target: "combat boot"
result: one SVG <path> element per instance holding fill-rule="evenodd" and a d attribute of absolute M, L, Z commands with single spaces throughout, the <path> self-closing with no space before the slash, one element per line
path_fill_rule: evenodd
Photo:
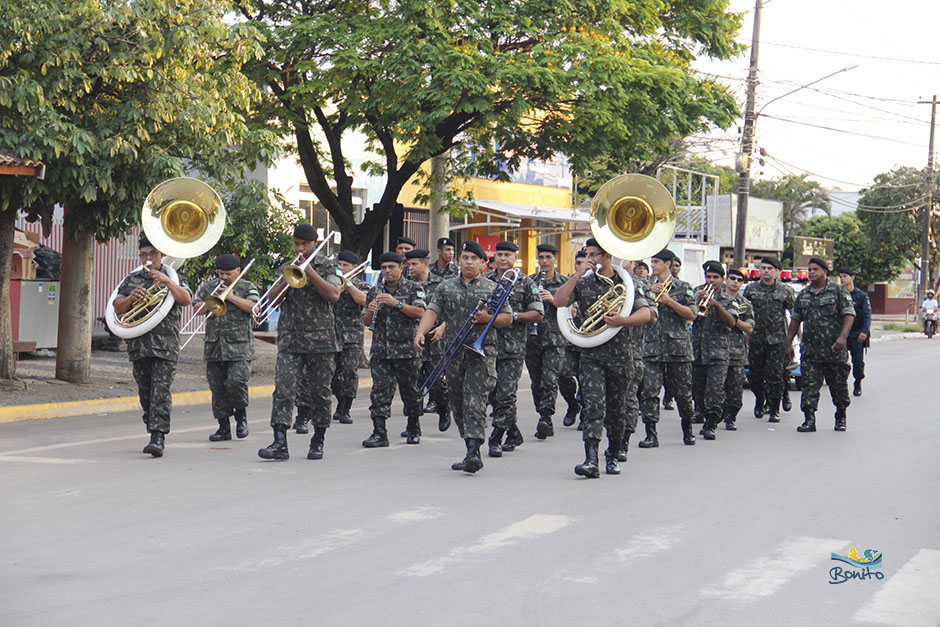
<path fill-rule="evenodd" d="M 646 438 L 637 445 L 641 448 L 654 448 L 659 446 L 656 423 L 648 422 L 644 423 L 646 434 Z"/>
<path fill-rule="evenodd" d="M 705 424 L 705 414 L 699 409 L 695 409 L 693 415 L 691 422 L 695 424 Z"/>
<path fill-rule="evenodd" d="M 619 475 L 621 471 L 618 462 L 618 457 L 620 453 L 621 445 L 621 441 L 614 439 L 608 439 L 608 447 L 604 454 L 606 463 L 605 466 L 605 473 L 612 475 Z"/>
<path fill-rule="evenodd" d="M 693 433 L 693 429 L 691 419 L 687 418 L 681 418 L 681 425 L 683 436 L 683 443 L 686 445 L 694 445 L 696 441 L 695 435 Z"/>
<path fill-rule="evenodd" d="M 247 417 L 245 408 L 235 409 L 234 416 L 236 423 L 236 435 L 238 439 L 242 439 L 248 436 L 249 432 Z"/>
<path fill-rule="evenodd" d="M 708 414 L 705 419 L 704 428 L 702 434 L 705 440 L 715 440 L 716 438 L 715 430 L 718 422 L 718 417 L 714 415 Z"/>
<path fill-rule="evenodd" d="M 488 456 L 496 458 L 502 457 L 503 450 L 502 447 L 502 439 L 506 432 L 505 428 L 494 427 L 488 440 Z"/>
<path fill-rule="evenodd" d="M 258 451 L 258 455 L 263 459 L 285 460 L 289 459 L 289 455 L 286 435 L 287 429 L 287 425 L 277 425 L 273 427 L 274 435 L 274 441 L 267 447 L 263 448 Z"/>
<path fill-rule="evenodd" d="M 229 441 L 232 439 L 230 420 L 227 416 L 226 418 L 218 419 L 219 427 L 215 433 L 211 434 L 208 438 L 210 442 Z"/>
<path fill-rule="evenodd" d="M 621 443 L 618 453 L 617 457 L 618 461 L 623 462 L 627 462 L 627 454 L 631 433 L 632 432 L 626 431 Z"/>
<path fill-rule="evenodd" d="M 753 413 L 755 418 L 758 419 L 762 418 L 764 414 L 764 405 L 765 401 L 763 395 L 755 393 L 755 403 Z"/>
<path fill-rule="evenodd" d="M 789 390 L 787 386 L 785 386 L 781 404 L 782 410 L 785 412 L 789 412 L 792 408 L 792 404 L 789 393 Z"/>
<path fill-rule="evenodd" d="M 834 431 L 846 431 L 846 408 L 837 408 L 835 414 L 835 422 Z"/>
<path fill-rule="evenodd" d="M 433 400 L 429 399 L 424 407 L 424 413 L 437 413 L 437 403 Z"/>
<path fill-rule="evenodd" d="M 338 422 L 341 420 L 343 409 L 343 397 L 337 395 L 337 401 L 336 408 L 332 416 L 332 420 Z"/>
<path fill-rule="evenodd" d="M 444 432 L 448 430 L 451 425 L 451 418 L 447 403 L 441 403 L 438 407 L 438 412 L 439 420 L 438 427 L 440 432 Z"/>
<path fill-rule="evenodd" d="M 672 397 L 664 395 L 662 403 L 662 408 L 665 410 L 674 410 L 674 405 Z"/>
<path fill-rule="evenodd" d="M 775 423 L 780 422 L 780 405 L 781 399 L 777 398 L 768 398 L 767 403 L 768 410 L 767 411 L 769 423 Z"/>
<path fill-rule="evenodd" d="M 472 474 L 477 472 L 484 466 L 480 454 L 480 447 L 483 443 L 483 439 L 467 438 L 465 439 L 467 451 L 465 458 L 462 461 L 452 464 L 451 468 L 454 470 L 463 471 Z"/>
<path fill-rule="evenodd" d="M 144 448 L 142 452 L 146 454 L 150 454 L 154 457 L 163 457 L 165 446 L 165 434 L 155 431 L 151 432 L 150 442 Z"/>
<path fill-rule="evenodd" d="M 386 425 L 386 417 L 373 416 L 372 420 L 374 428 L 372 433 L 366 440 L 362 441 L 362 447 L 369 448 L 389 447 Z"/>
<path fill-rule="evenodd" d="M 599 478 L 600 473 L 599 469 L 598 454 L 598 440 L 584 440 L 585 461 L 575 467 L 574 471 L 576 475 L 588 478 Z"/>
<path fill-rule="evenodd" d="M 726 430 L 731 431 L 737 430 L 736 424 L 737 410 L 726 410 L 724 417 L 725 425 Z"/>
<path fill-rule="evenodd" d="M 411 416 L 407 418 L 406 434 L 406 444 L 419 444 L 420 440 L 421 432 L 419 418 L 418 416 Z"/>
<path fill-rule="evenodd" d="M 339 422 L 342 424 L 352 424 L 353 421 L 350 415 L 351 408 L 354 398 L 346 396 L 348 397 L 340 397 L 339 402 L 341 405 L 342 411 L 339 417 Z"/>
<path fill-rule="evenodd" d="M 506 431 L 505 441 L 501 447 L 502 451 L 507 452 L 511 452 L 524 443 L 524 439 L 517 425 L 515 423 Z"/>
<path fill-rule="evenodd" d="M 573 426 L 581 410 L 579 406 L 575 403 L 571 404 L 573 405 L 569 405 L 567 411 L 563 420 L 563 425 L 567 427 Z"/>
<path fill-rule="evenodd" d="M 553 435 L 553 429 L 551 423 L 551 418 L 543 415 L 538 420 L 535 436 L 537 439 L 544 440 L 551 435 Z"/>
<path fill-rule="evenodd" d="M 307 424 L 312 416 L 312 409 L 308 407 L 298 406 L 297 409 L 297 413 L 293 427 L 297 434 L 305 434 L 309 433 Z"/>
<path fill-rule="evenodd" d="M 862 394 L 862 384 L 860 379 L 855 379 L 853 389 L 853 396 L 860 397 Z"/>
<path fill-rule="evenodd" d="M 798 432 L 816 432 L 815 417 L 815 410 L 804 410 L 804 421 L 801 425 L 796 428 Z"/>
<path fill-rule="evenodd" d="M 311 439 L 307 457 L 308 460 L 318 460 L 323 458 L 324 452 L 324 446 L 326 427 L 320 427 L 318 426 L 314 428 L 314 434 Z"/>

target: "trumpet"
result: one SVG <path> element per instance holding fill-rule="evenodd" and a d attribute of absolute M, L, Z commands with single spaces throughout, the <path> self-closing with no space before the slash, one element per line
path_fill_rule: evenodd
<path fill-rule="evenodd" d="M 180 348 L 181 351 L 190 343 L 194 336 L 200 332 L 206 326 L 209 315 L 221 316 L 227 314 L 227 307 L 226 300 L 235 286 L 245 275 L 255 261 L 253 258 L 226 289 L 220 294 L 218 294 L 224 283 L 220 281 L 210 294 L 205 297 L 204 306 L 208 312 L 201 322 L 192 332 L 186 332 L 191 335 Z M 182 330 L 190 326 L 198 314 L 194 312 L 188 321 L 183 325 Z"/>
<path fill-rule="evenodd" d="M 281 276 L 272 284 L 255 305 L 252 311 L 256 324 L 259 325 L 266 321 L 280 305 L 283 300 L 286 286 L 297 289 L 307 286 L 306 269 L 316 256 L 328 243 L 330 238 L 334 235 L 336 231 L 331 231 L 305 260 L 301 261 L 303 257 L 302 253 L 297 255 L 290 264 L 282 268 Z"/>
<path fill-rule="evenodd" d="M 700 299 L 697 305 L 697 316 L 700 317 L 707 315 L 708 311 L 708 304 L 715 294 L 715 289 L 714 285 L 708 285 L 700 294 Z"/>
<path fill-rule="evenodd" d="M 657 294 L 654 300 L 654 304 L 658 305 L 660 301 L 662 295 L 670 290 L 672 286 L 673 282 L 673 278 L 671 273 L 662 284 L 663 288 L 662 291 Z"/>

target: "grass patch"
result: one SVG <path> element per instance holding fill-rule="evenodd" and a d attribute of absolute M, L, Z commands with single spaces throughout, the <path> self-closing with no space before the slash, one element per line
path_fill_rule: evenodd
<path fill-rule="evenodd" d="M 922 326 L 911 323 L 901 323 L 889 322 L 884 325 L 884 330 L 907 332 L 922 332 Z"/>

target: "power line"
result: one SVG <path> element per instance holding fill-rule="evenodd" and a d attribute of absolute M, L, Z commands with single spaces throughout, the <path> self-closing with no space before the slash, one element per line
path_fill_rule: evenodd
<path fill-rule="evenodd" d="M 918 59 L 910 59 L 862 54 L 857 53 L 831 50 L 788 44 L 783 44 L 764 41 L 762 40 L 760 45 L 768 45 L 778 47 L 831 54 L 878 60 L 897 62 L 940 66 L 940 61 L 930 61 Z M 738 39 L 743 43 L 750 43 L 745 39 Z"/>
<path fill-rule="evenodd" d="M 921 144 L 904 141 L 892 138 L 863 133 L 860 133 L 823 125 L 819 125 L 786 118 L 779 117 L 765 114 L 760 117 L 768 118 L 789 123 L 813 127 L 840 133 L 891 142 L 910 146 L 923 147 Z"/>

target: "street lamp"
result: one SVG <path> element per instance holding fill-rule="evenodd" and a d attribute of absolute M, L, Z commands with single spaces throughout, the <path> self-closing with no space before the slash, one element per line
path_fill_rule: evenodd
<path fill-rule="evenodd" d="M 756 120 L 766 107 L 772 103 L 843 72 L 849 71 L 859 66 L 854 63 L 850 64 L 838 70 L 796 88 L 772 99 L 766 103 L 755 114 L 756 68 L 757 57 L 756 48 L 752 50 L 751 67 L 749 73 L 745 118 L 742 134 L 742 142 L 741 151 L 736 157 L 736 166 L 739 176 L 739 184 L 737 196 L 737 208 L 736 225 L 734 241 L 734 267 L 740 267 L 744 265 L 744 260 L 751 163 L 751 155 L 753 147 L 753 136 Z"/>

